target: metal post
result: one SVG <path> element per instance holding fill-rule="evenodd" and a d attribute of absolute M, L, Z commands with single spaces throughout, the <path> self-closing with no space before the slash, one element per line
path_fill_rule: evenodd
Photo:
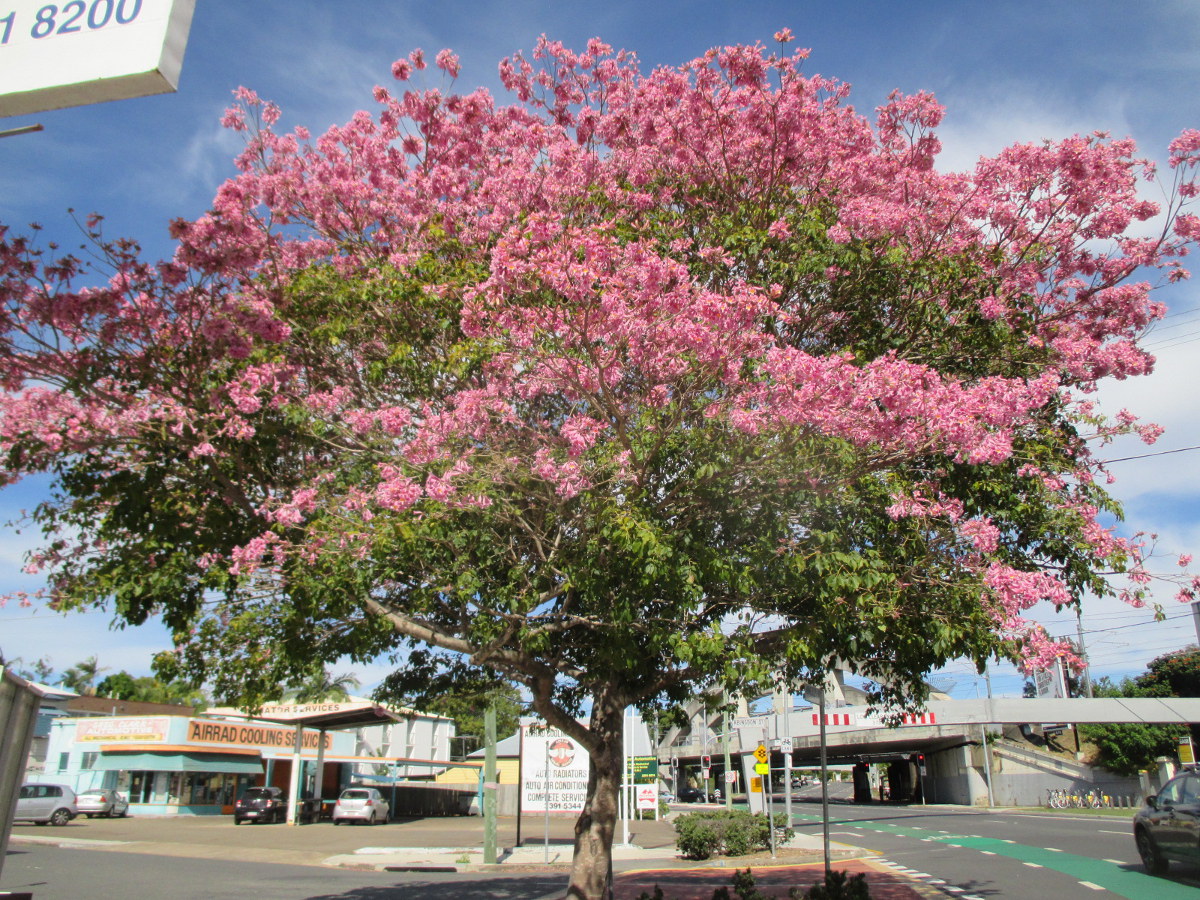
<path fill-rule="evenodd" d="M 629 821 L 631 815 L 629 790 L 631 781 L 630 774 L 631 762 L 628 743 L 630 730 L 628 716 L 629 711 L 627 707 L 623 715 L 622 754 L 623 766 L 621 788 L 621 804 L 623 831 L 623 841 L 622 846 L 628 847 L 630 842 Z"/>
<path fill-rule="evenodd" d="M 522 846 L 523 795 L 525 786 L 523 765 L 524 759 L 525 724 L 519 724 L 518 774 L 517 779 L 517 805 L 516 828 L 515 847 Z"/>
<path fill-rule="evenodd" d="M 792 826 L 792 762 L 791 743 L 792 737 L 790 727 L 790 709 L 792 705 L 792 696 L 789 686 L 784 712 L 784 738 L 786 743 L 782 746 L 786 748 L 784 755 L 785 811 L 788 827 Z"/>
<path fill-rule="evenodd" d="M 771 776 L 770 755 L 768 729 L 764 724 L 763 729 L 763 743 L 767 750 L 767 763 L 764 784 L 764 807 L 767 818 L 771 857 L 776 858 L 775 827 L 773 817 L 773 788 Z"/>
<path fill-rule="evenodd" d="M 497 721 L 496 705 L 493 697 L 485 711 L 484 722 L 485 748 L 483 812 L 484 822 L 484 864 L 494 864 L 498 862 L 497 847 L 497 776 L 496 735 Z"/>
<path fill-rule="evenodd" d="M 550 786 L 550 772 L 549 739 L 544 736 L 544 749 L 545 783 L 543 800 L 544 804 L 544 862 L 549 865 L 549 828 Z"/>
<path fill-rule="evenodd" d="M 831 871 L 830 854 L 827 752 L 827 740 L 825 716 L 825 691 L 824 686 L 820 689 L 818 702 L 820 759 L 822 790 L 822 818 L 823 852 L 825 872 L 827 879 Z"/>
<path fill-rule="evenodd" d="M 723 741 L 725 781 L 724 797 L 726 810 L 732 809 L 732 783 L 728 778 L 732 771 L 731 764 L 731 756 L 729 742 L 729 735 L 730 725 L 727 701 L 723 709 Z"/>
<path fill-rule="evenodd" d="M 1077 632 L 1080 649 L 1080 655 L 1084 661 L 1083 678 L 1084 676 L 1085 695 L 1089 698 L 1093 698 L 1093 686 L 1090 674 L 1090 666 L 1083 634 L 1081 610 L 1077 607 L 1076 611 L 1077 615 Z"/>

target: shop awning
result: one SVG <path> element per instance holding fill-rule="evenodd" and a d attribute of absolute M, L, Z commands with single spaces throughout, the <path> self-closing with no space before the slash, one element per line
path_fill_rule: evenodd
<path fill-rule="evenodd" d="M 261 774 L 263 770 L 261 759 L 238 754 L 204 753 L 160 753 L 140 751 L 136 752 L 106 752 L 99 755 L 92 767 L 97 770 L 196 772 L 235 774 Z"/>

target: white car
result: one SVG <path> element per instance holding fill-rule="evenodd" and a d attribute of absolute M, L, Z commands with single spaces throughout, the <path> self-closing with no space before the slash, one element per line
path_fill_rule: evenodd
<path fill-rule="evenodd" d="M 129 804 L 125 796 L 112 789 L 94 789 L 79 793 L 76 797 L 76 805 L 79 814 L 86 815 L 89 819 L 95 816 L 110 817 L 123 817 L 127 815 Z"/>
<path fill-rule="evenodd" d="M 337 825 L 346 822 L 364 822 L 369 825 L 387 823 L 390 813 L 389 805 L 377 788 L 353 787 L 343 790 L 334 807 L 332 815 L 333 824 Z"/>

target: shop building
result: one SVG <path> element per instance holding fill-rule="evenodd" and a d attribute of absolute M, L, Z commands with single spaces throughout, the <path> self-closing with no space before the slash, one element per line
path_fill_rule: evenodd
<path fill-rule="evenodd" d="M 393 711 L 364 700 L 347 702 L 266 707 L 255 718 L 227 708 L 189 716 L 145 715 L 78 718 L 58 717 L 51 725 L 44 771 L 34 780 L 67 784 L 78 791 L 102 787 L 113 788 L 129 796 L 132 815 L 231 815 L 234 802 L 249 786 L 276 785 L 288 795 L 333 801 L 343 787 L 382 776 L 432 779 L 450 764 L 449 748 L 454 729 L 452 720 L 408 710 Z"/>

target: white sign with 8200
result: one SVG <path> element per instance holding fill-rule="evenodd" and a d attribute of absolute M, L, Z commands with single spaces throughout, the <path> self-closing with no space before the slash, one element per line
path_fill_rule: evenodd
<path fill-rule="evenodd" d="M 171 91 L 176 88 L 195 0 L 68 0 L 62 3 L 48 3 L 43 0 L 0 0 L 0 117 Z"/>

